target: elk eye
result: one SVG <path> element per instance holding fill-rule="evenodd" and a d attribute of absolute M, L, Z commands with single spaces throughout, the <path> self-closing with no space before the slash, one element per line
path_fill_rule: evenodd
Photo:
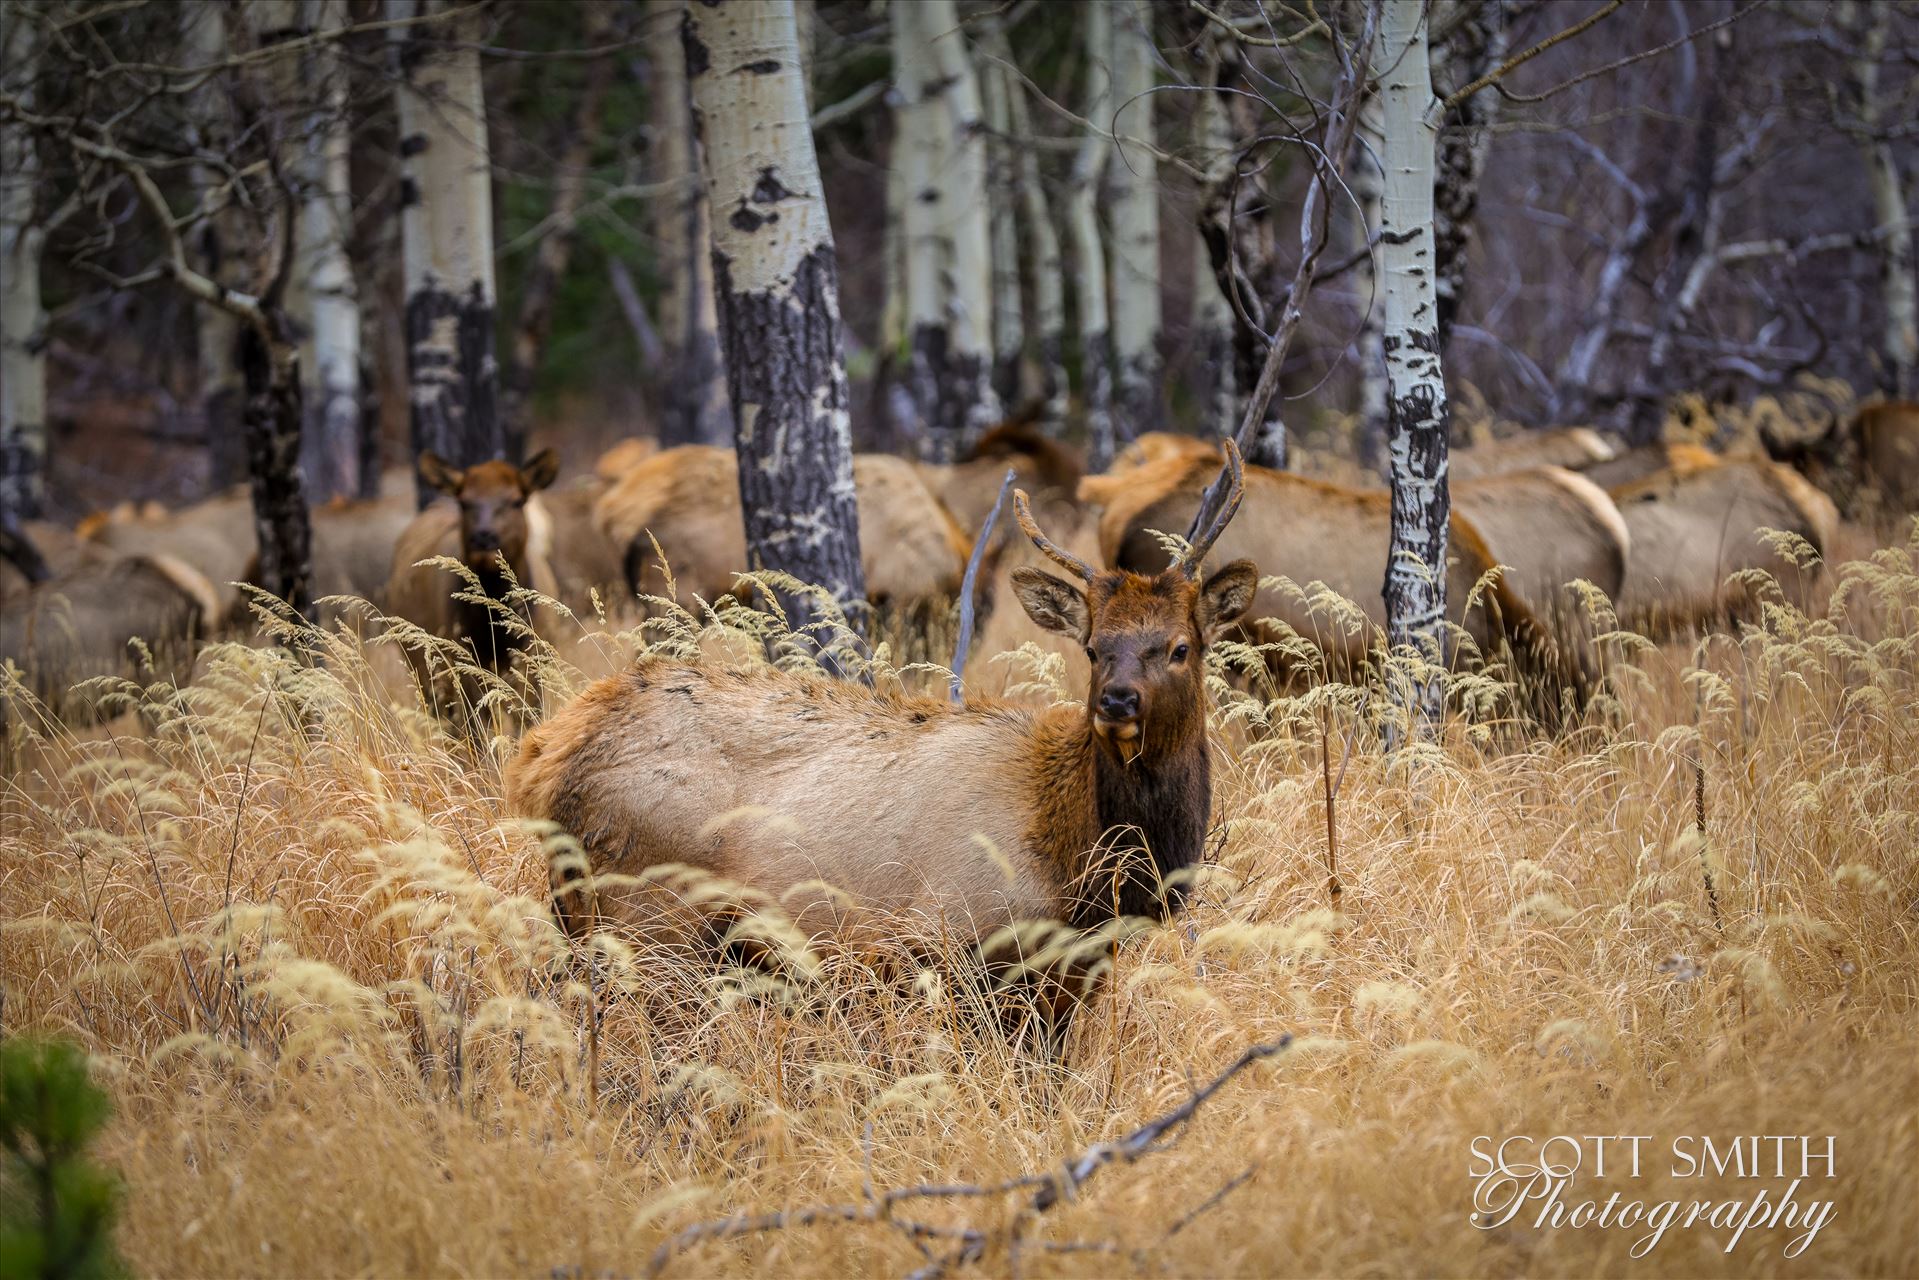
<path fill-rule="evenodd" d="M 1186 643 L 1182 642 L 1172 648 L 1170 655 L 1171 662 L 1177 663 L 1185 661 L 1189 653 L 1189 647 Z"/>
<path fill-rule="evenodd" d="M 1085 655 L 1089 662 L 1097 663 L 1097 655 L 1094 649 L 1089 645 L 1084 648 Z"/>

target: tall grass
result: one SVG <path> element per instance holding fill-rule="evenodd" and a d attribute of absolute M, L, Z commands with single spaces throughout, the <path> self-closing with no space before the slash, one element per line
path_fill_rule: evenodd
<path fill-rule="evenodd" d="M 1262 692 L 1259 679 L 1216 680 L 1218 853 L 1183 916 L 1125 939 L 1057 1056 L 1007 1042 L 944 968 L 909 971 L 825 950 L 778 977 L 640 953 L 614 938 L 569 947 L 548 922 L 545 834 L 503 811 L 499 765 L 506 738 L 448 733 L 411 698 L 384 643 L 338 632 L 304 648 L 220 645 L 190 687 L 127 688 L 137 732 L 75 736 L 11 693 L 12 775 L 0 811 L 0 966 L 6 1032 L 64 1033 L 87 1047 L 118 1106 L 99 1152 L 128 1185 L 120 1248 L 135 1270 L 156 1275 L 337 1274 L 633 1275 L 677 1231 L 733 1213 L 872 1203 L 888 1189 L 1038 1175 L 1173 1108 L 1249 1046 L 1293 1035 L 1293 1046 L 1228 1083 L 1162 1146 L 1039 1215 L 1028 1193 L 916 1200 L 913 1221 L 826 1221 L 692 1243 L 664 1260 L 672 1275 L 908 1273 L 940 1259 L 962 1225 L 983 1241 L 960 1274 L 1919 1274 L 1909 1172 L 1919 1161 L 1919 955 L 1913 910 L 1919 890 L 1919 546 L 1841 566 L 1825 617 L 1777 605 L 1742 635 L 1660 646 L 1614 634 L 1611 700 L 1555 741 L 1500 726 L 1511 694 L 1481 676 L 1428 749 L 1382 753 L 1372 689 Z M 1471 1140 L 1478 1134 L 1674 1134 L 1835 1136 L 1834 1220 L 1802 1258 L 1703 1224 L 1629 1260 L 1636 1232 L 1472 1227 Z M 587 624 L 589 659 L 542 652 L 548 701 L 642 646 L 758 651 L 743 619 L 676 614 L 624 636 Z M 1657 1159 L 1628 1191 L 1650 1198 L 1745 1195 L 1750 1188 L 1687 1185 Z M 1016 686 L 1028 697 L 1080 678 L 1055 654 Z M 944 682 L 883 652 L 877 678 Z"/>

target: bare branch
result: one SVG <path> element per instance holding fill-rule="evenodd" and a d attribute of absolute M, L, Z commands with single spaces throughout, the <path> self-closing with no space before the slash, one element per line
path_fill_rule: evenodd
<path fill-rule="evenodd" d="M 1513 56 L 1496 68 L 1455 92 L 1443 101 L 1445 111 L 1450 111 L 1473 96 L 1482 89 L 1499 81 L 1523 64 L 1551 48 L 1588 30 L 1622 7 L 1624 0 L 1610 0 L 1607 4 L 1584 19 Z"/>

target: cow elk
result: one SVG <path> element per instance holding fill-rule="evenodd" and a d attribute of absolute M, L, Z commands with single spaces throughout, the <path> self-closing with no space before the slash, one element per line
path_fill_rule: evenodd
<path fill-rule="evenodd" d="M 1542 466 L 1556 466 L 1575 471 L 1610 460 L 1618 454 L 1617 448 L 1597 432 L 1587 427 L 1560 427 L 1525 431 L 1515 436 L 1453 451 L 1448 463 L 1454 480 L 1469 480 L 1500 473 Z"/>
<path fill-rule="evenodd" d="M 1839 517 L 1832 500 L 1788 465 L 1753 459 L 1714 460 L 1701 464 L 1695 459 L 1688 465 L 1670 468 L 1610 491 L 1632 535 L 1632 556 L 1618 604 L 1622 620 L 1655 633 L 1693 628 L 1735 613 L 1749 613 L 1754 603 L 1745 572 L 1757 570 L 1770 574 L 1794 604 L 1808 605 L 1824 574 L 1820 564 L 1802 565 L 1781 550 L 1766 529 L 1799 536 L 1821 559 L 1833 548 Z"/>
<path fill-rule="evenodd" d="M 533 608 L 510 599 L 516 586 L 551 597 L 557 589 L 550 565 L 551 529 L 539 495 L 556 477 L 559 461 L 549 448 L 520 467 L 497 459 L 458 470 L 430 451 L 420 455 L 420 473 L 429 485 L 445 496 L 415 516 L 395 543 L 386 595 L 388 611 L 434 637 L 454 642 L 470 651 L 470 662 L 495 675 L 507 674 L 515 656 L 526 650 L 535 621 Z M 471 671 L 450 672 L 426 645 L 405 644 L 405 650 L 424 691 L 437 707 L 471 711 L 484 683 Z M 458 558 L 466 574 L 425 561 L 443 557 Z M 465 574 L 478 581 L 478 597 Z"/>
<path fill-rule="evenodd" d="M 1774 460 L 1791 464 L 1817 486 L 1837 498 L 1848 516 L 1874 518 L 1899 517 L 1919 509 L 1919 404 L 1893 401 L 1868 405 L 1845 417 L 1836 417 L 1823 433 L 1809 440 L 1790 440 L 1762 427 L 1761 439 Z"/>
<path fill-rule="evenodd" d="M 605 537 L 624 552 L 628 586 L 643 596 L 667 596 L 668 572 L 683 604 L 693 595 L 710 602 L 737 590 L 738 575 L 748 569 L 743 519 L 740 512 L 736 454 L 729 449 L 693 445 L 664 450 L 630 467 L 594 507 L 594 520 Z M 911 606 L 949 598 L 957 589 L 971 545 L 967 536 L 908 461 L 888 455 L 860 453 L 852 462 L 868 596 L 875 605 Z"/>
<path fill-rule="evenodd" d="M 205 576 L 175 557 L 164 553 L 117 555 L 101 550 L 73 562 L 56 577 L 8 597 L 0 611 L 0 663 L 11 661 L 21 669 L 30 692 L 61 717 L 75 723 L 89 723 L 116 709 L 103 701 L 101 686 L 73 687 L 93 677 L 120 676 L 143 684 L 159 678 L 183 685 L 191 674 L 197 645 L 216 624 L 225 603 Z M 0 723 L 6 719 L 5 705 L 0 705 Z"/>
<path fill-rule="evenodd" d="M 1130 916 L 1164 916 L 1181 902 L 1178 874 L 1201 860 L 1212 806 L 1202 659 L 1209 639 L 1244 613 L 1257 589 L 1255 566 L 1239 560 L 1202 579 L 1200 563 L 1239 505 L 1237 452 L 1229 503 L 1186 552 L 1156 574 L 1098 570 L 1056 546 L 1035 524 L 1023 490 L 1014 503 L 1022 530 L 1072 581 L 1029 567 L 1015 575 L 1014 590 L 1034 621 L 1081 644 L 1093 662 L 1084 703 L 1032 708 L 972 697 L 960 705 L 760 666 L 745 669 L 647 656 L 625 673 L 599 681 L 527 735 L 507 777 L 510 802 L 520 813 L 554 822 L 578 840 L 581 853 L 555 855 L 550 865 L 558 919 L 573 935 L 611 923 L 653 946 L 709 959 L 741 912 L 782 909 L 807 937 L 866 942 L 939 938 L 961 942 L 1002 976 L 1012 963 L 1010 929 L 1024 921 L 1050 921 L 1084 931 Z M 1069 1008 L 1075 984 L 1055 974 L 1039 983 L 1046 1008 Z M 707 883 L 689 892 L 688 873 Z"/>

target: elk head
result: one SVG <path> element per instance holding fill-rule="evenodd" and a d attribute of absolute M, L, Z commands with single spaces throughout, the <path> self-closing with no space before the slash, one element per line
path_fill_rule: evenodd
<path fill-rule="evenodd" d="M 515 573 L 523 572 L 529 532 L 526 504 L 532 494 L 552 484 L 560 462 L 552 449 L 542 450 L 520 468 L 502 460 L 486 461 L 464 469 L 456 469 L 431 450 L 420 454 L 419 472 L 429 486 L 455 499 L 460 507 L 462 559 L 473 570 L 495 572 L 516 565 Z"/>
<path fill-rule="evenodd" d="M 1243 492 L 1243 470 L 1237 447 L 1227 442 L 1229 490 L 1216 518 L 1167 569 L 1150 576 L 1120 570 L 1098 571 L 1050 541 L 1033 520 L 1025 492 L 1015 492 L 1018 524 L 1039 550 L 1079 580 L 1078 586 L 1035 568 L 1020 568 L 1012 576 L 1015 591 L 1029 616 L 1041 628 L 1074 637 L 1083 645 L 1092 670 L 1085 706 L 1100 749 L 1126 764 L 1171 754 L 1203 739 L 1203 655 L 1209 641 L 1248 610 L 1257 591 L 1258 573 L 1251 560 L 1236 560 L 1202 581 L 1200 570 L 1204 557 L 1237 510 Z"/>

